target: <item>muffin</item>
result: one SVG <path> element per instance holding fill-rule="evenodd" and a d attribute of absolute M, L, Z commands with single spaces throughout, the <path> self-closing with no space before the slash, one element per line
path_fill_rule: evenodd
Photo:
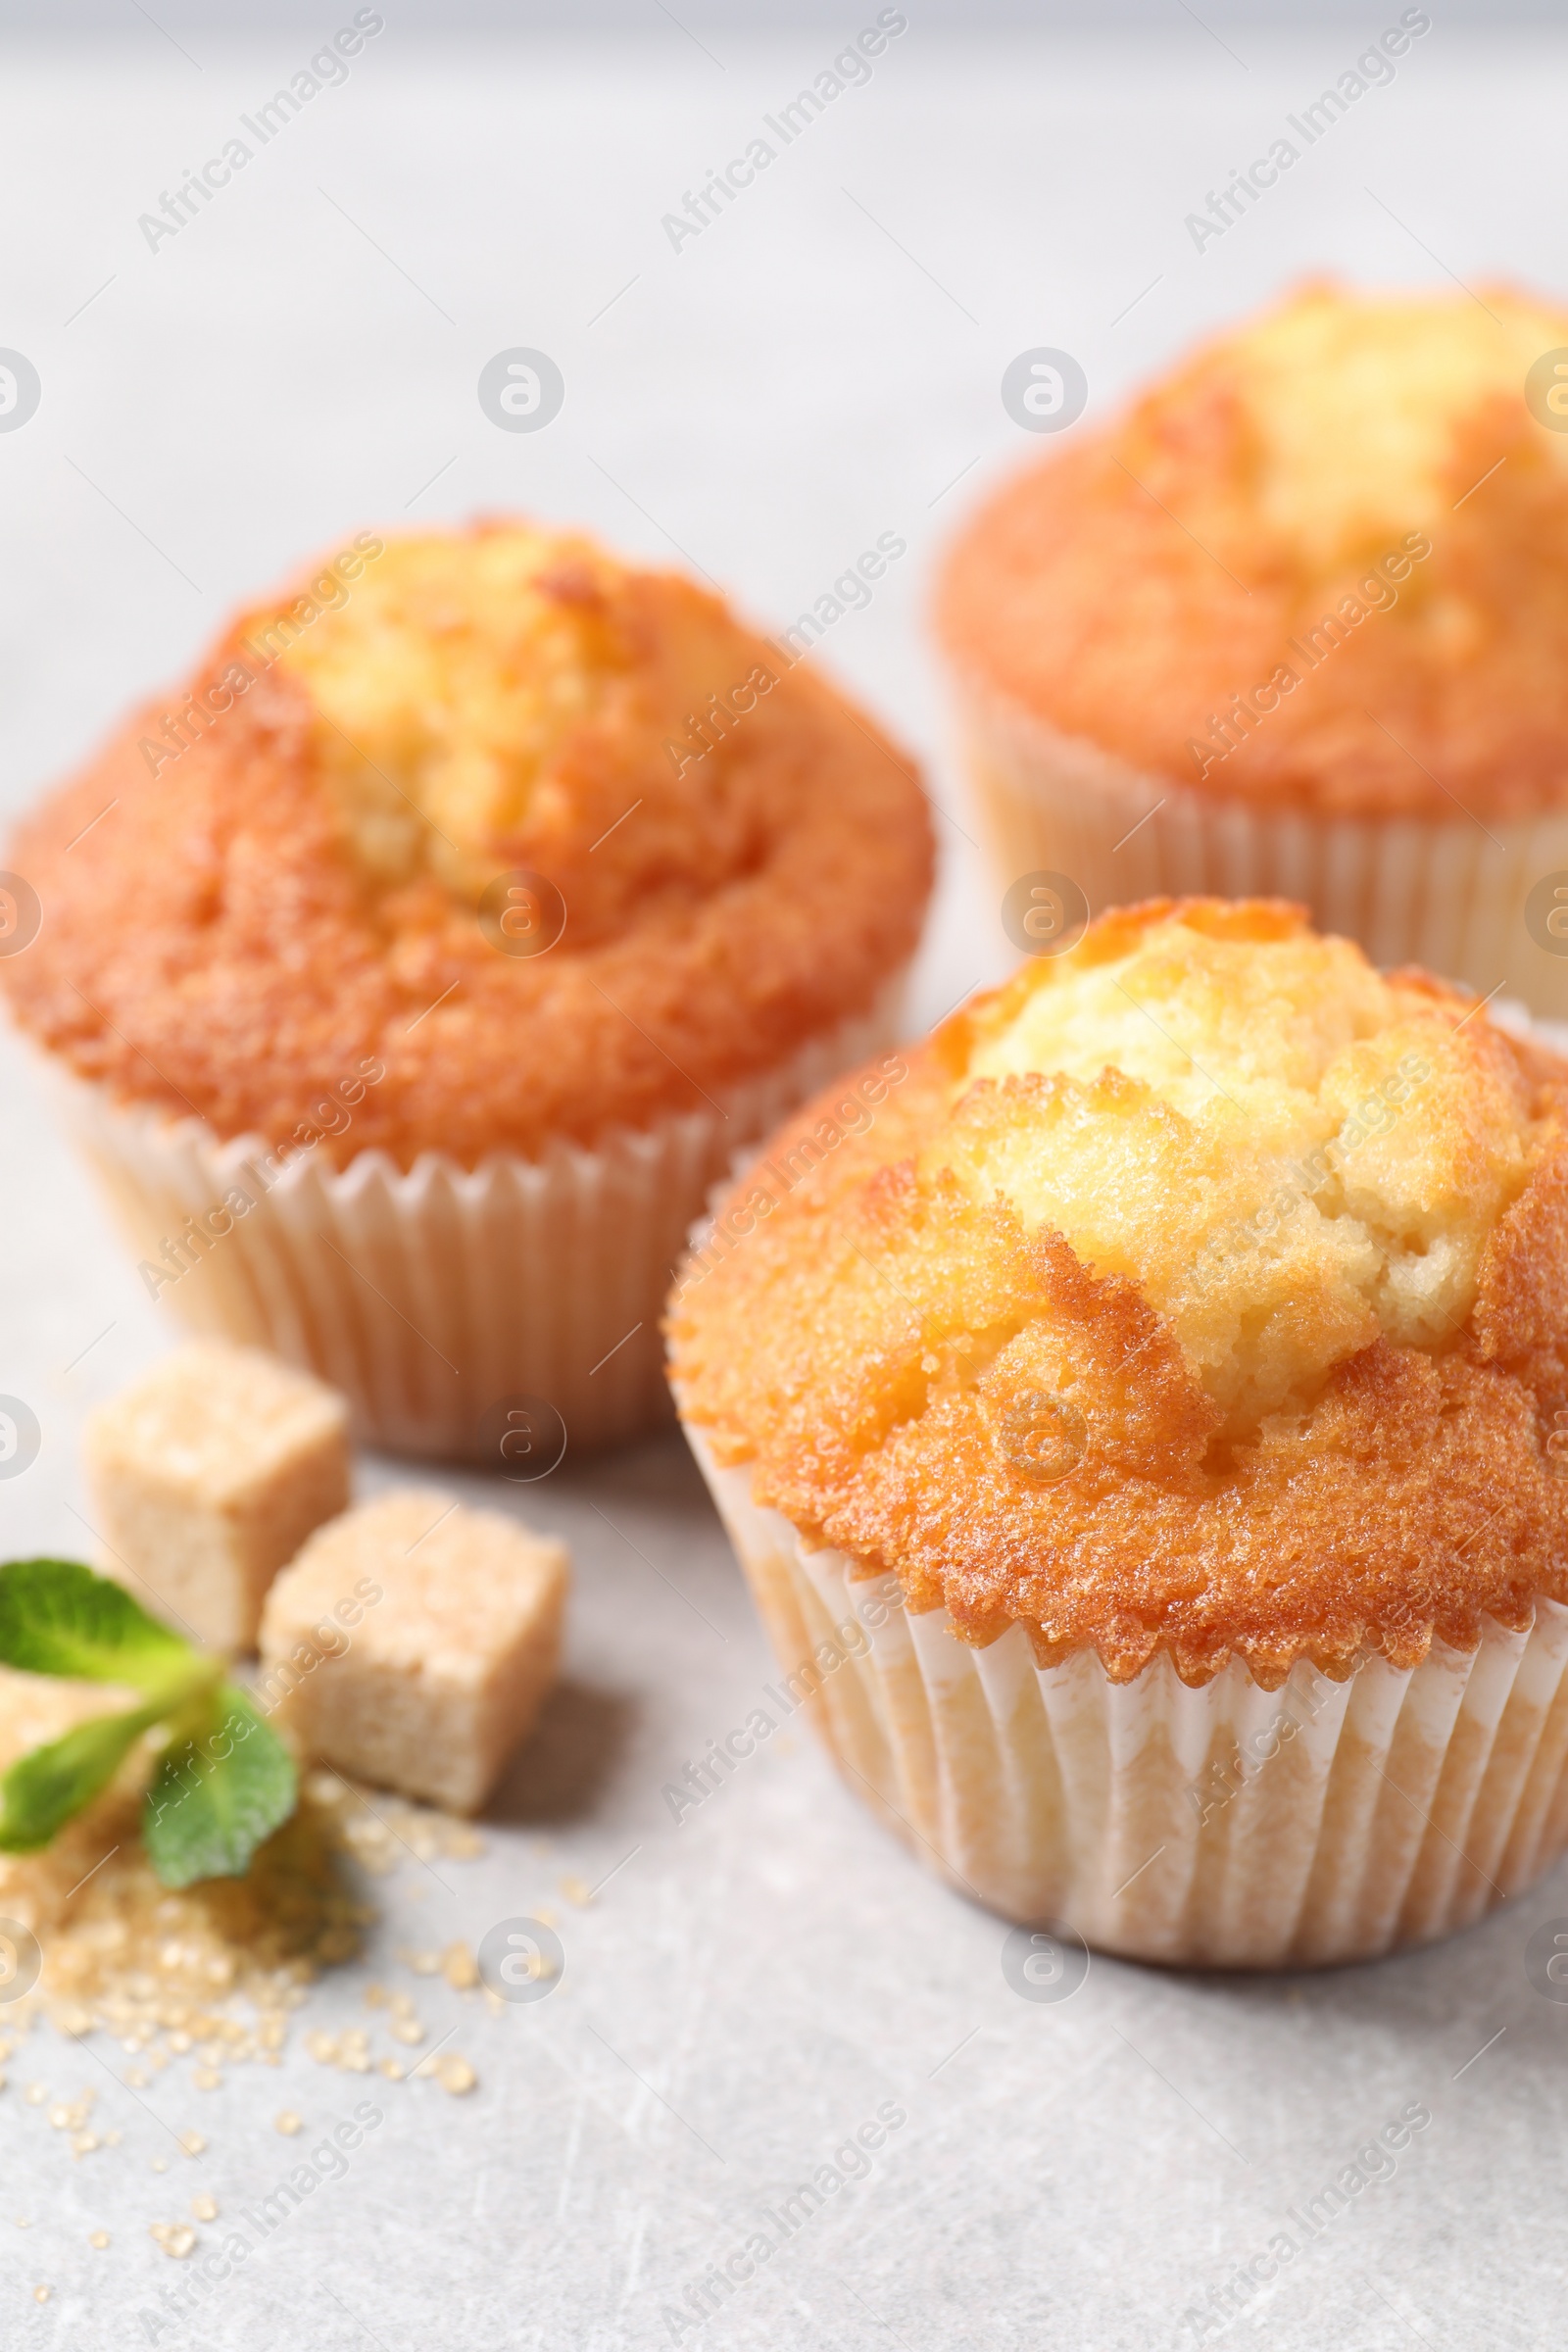
<path fill-rule="evenodd" d="M 1105 914 L 1062 956 L 1034 960 L 897 1060 L 802 1111 L 738 1186 L 682 1274 L 669 1310 L 671 1372 L 683 1417 L 786 1671 L 774 1693 L 808 1705 L 852 1784 L 953 1883 L 1003 1913 L 1139 1958 L 1247 1968 L 1350 1960 L 1447 1933 L 1528 1883 L 1568 1840 L 1568 1061 L 1418 970 L 1382 977 L 1359 950 L 1280 902 L 1164 901 Z"/>
<path fill-rule="evenodd" d="M 1004 884 L 1054 876 L 1056 899 L 1094 911 L 1155 892 L 1282 895 L 1308 902 L 1321 926 L 1355 937 L 1384 967 L 1411 959 L 1488 992 L 1500 984 L 1545 1014 L 1568 1015 L 1568 420 L 1554 368 L 1568 359 L 1568 314 L 1504 289 L 1389 299 L 1314 282 L 1273 312 L 1210 343 L 1104 430 L 1083 433 L 993 495 L 951 551 L 937 616 Z"/>
<path fill-rule="evenodd" d="M 889 1036 L 930 888 L 933 844 L 916 772 L 863 715 L 686 578 L 634 567 L 579 536 L 504 520 L 401 540 L 363 533 L 290 592 L 243 613 L 173 701 L 149 705 L 17 831 L 6 860 L 37 896 L 38 935 L 0 965 L 16 1014 L 60 1076 L 72 1118 L 128 1223 L 146 1286 L 194 1325 L 273 1348 L 347 1392 L 363 1434 L 399 1450 L 492 1459 L 519 1478 L 553 1467 L 564 1446 L 621 1439 L 667 1411 L 657 1327 L 671 1269 L 712 1181 L 795 1103 Z"/>

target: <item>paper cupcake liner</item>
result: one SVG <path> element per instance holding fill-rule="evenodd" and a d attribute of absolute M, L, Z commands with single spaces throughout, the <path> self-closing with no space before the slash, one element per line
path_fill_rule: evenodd
<path fill-rule="evenodd" d="M 361 1438 L 398 1452 L 490 1461 L 519 1478 L 553 1467 L 561 1449 L 617 1442 L 670 1417 L 659 1330 L 662 1300 L 692 1220 L 738 1150 L 761 1140 L 787 1113 L 840 1072 L 895 1041 L 906 976 L 901 972 L 867 1011 L 809 1043 L 782 1065 L 724 1091 L 713 1107 L 671 1115 L 641 1131 L 615 1131 L 592 1149 L 558 1143 L 536 1159 L 497 1152 L 469 1171 L 442 1153 L 424 1153 L 405 1172 L 381 1150 L 363 1151 L 339 1170 L 317 1151 L 279 1170 L 257 1135 L 222 1143 L 205 1123 L 127 1104 L 46 1064 L 64 1092 L 67 1120 L 105 1186 L 153 1290 L 191 1327 L 268 1348 L 322 1377 L 349 1396 Z M 188 1223 L 217 1209 L 237 1191 L 254 1203 L 201 1245 Z"/>
<path fill-rule="evenodd" d="M 1526 927 L 1525 904 L 1532 887 L 1549 872 L 1568 871 L 1568 811 L 1517 821 L 1335 817 L 1289 809 L 1274 810 L 1139 771 L 1085 739 L 1070 737 L 985 689 L 969 686 L 959 698 L 968 760 L 1004 889 L 1025 873 L 1064 873 L 1082 889 L 1092 913 L 1152 897 L 1193 895 L 1283 897 L 1309 905 L 1317 928 L 1355 938 L 1382 967 L 1415 963 L 1488 993 L 1501 985 L 1543 1013 L 1568 1018 L 1568 937 L 1559 956 L 1544 949 Z"/>
<path fill-rule="evenodd" d="M 1421 1666 L 1401 1671 L 1369 1654 L 1340 1683 L 1299 1662 L 1279 1690 L 1264 1691 L 1236 1658 L 1204 1688 L 1185 1687 L 1163 1654 L 1127 1684 L 1112 1684 L 1093 1650 L 1041 1669 L 1019 1624 L 983 1649 L 957 1638 L 944 1609 L 909 1614 L 898 1581 L 832 1549 L 808 1550 L 788 1519 L 753 1503 L 749 1469 L 716 1467 L 700 1431 L 687 1433 L 748 1578 L 793 1697 L 804 1700 L 846 1778 L 931 1868 L 1011 1920 L 1071 1930 L 1087 1943 L 1144 1961 L 1256 1970 L 1355 1961 L 1448 1935 L 1529 1885 L 1568 1844 L 1568 1609 L 1542 1597 L 1525 1633 L 1490 1622 L 1470 1654 L 1436 1645 Z"/>

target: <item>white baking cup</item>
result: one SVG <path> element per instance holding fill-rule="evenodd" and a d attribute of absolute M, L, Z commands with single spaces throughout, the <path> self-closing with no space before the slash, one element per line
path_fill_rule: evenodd
<path fill-rule="evenodd" d="M 467 1171 L 444 1153 L 425 1152 L 405 1172 L 381 1150 L 362 1152 L 337 1170 L 319 1150 L 302 1154 L 266 1189 L 252 1170 L 268 1149 L 255 1134 L 223 1143 L 205 1123 L 116 1102 L 106 1089 L 66 1076 L 50 1058 L 71 1128 L 100 1177 L 138 1258 L 158 1266 L 163 1247 L 238 1187 L 262 1198 L 160 1295 L 191 1327 L 268 1348 L 322 1377 L 349 1396 L 360 1437 L 396 1451 L 442 1457 L 495 1458 L 493 1418 L 514 1404 L 541 1427 L 535 1404 L 555 1408 L 571 1448 L 615 1442 L 669 1416 L 659 1323 L 671 1273 L 710 1189 L 742 1148 L 760 1142 L 790 1111 L 840 1073 L 895 1041 L 905 982 L 901 972 L 867 1011 L 808 1044 L 781 1066 L 716 1094 L 714 1106 L 669 1115 L 645 1130 L 612 1132 L 593 1149 L 558 1143 L 535 1159 L 501 1152 Z M 538 1457 L 525 1454 L 513 1470 L 524 1476 Z"/>
<path fill-rule="evenodd" d="M 1526 930 L 1525 902 L 1534 884 L 1549 873 L 1568 873 L 1568 811 L 1518 821 L 1479 820 L 1454 810 L 1451 819 L 1340 817 L 1266 807 L 1141 772 L 1085 739 L 1070 737 L 986 688 L 960 688 L 959 709 L 969 764 L 1004 888 L 1032 871 L 1067 874 L 1085 894 L 1091 912 L 1158 896 L 1280 897 L 1306 903 L 1317 928 L 1352 937 L 1384 968 L 1413 962 L 1488 993 L 1500 985 L 1544 1014 L 1568 1018 L 1568 938 L 1560 956 L 1546 952 Z"/>
<path fill-rule="evenodd" d="M 1040 1669 L 1019 1624 L 982 1649 L 957 1638 L 944 1608 L 910 1615 L 896 1576 L 866 1573 L 837 1549 L 808 1550 L 789 1521 L 752 1501 L 750 1469 L 716 1467 L 700 1430 L 686 1432 L 745 1570 L 782 1668 L 808 1699 L 817 1729 L 849 1781 L 932 1868 L 1010 1919 L 1069 1928 L 1095 1946 L 1142 1960 L 1252 1970 L 1353 1961 L 1448 1935 L 1530 1884 L 1568 1843 L 1568 1609 L 1542 1597 L 1529 1630 L 1513 1634 L 1489 1621 L 1473 1653 L 1435 1645 L 1424 1664 L 1402 1671 L 1370 1654 L 1338 1684 L 1299 1663 L 1280 1690 L 1264 1691 L 1236 1658 L 1202 1689 L 1184 1686 L 1163 1654 L 1127 1684 L 1112 1684 L 1093 1650 Z"/>

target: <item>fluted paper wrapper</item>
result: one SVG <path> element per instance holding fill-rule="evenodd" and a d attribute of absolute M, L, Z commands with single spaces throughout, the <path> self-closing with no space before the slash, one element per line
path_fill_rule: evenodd
<path fill-rule="evenodd" d="M 559 1426 L 571 1448 L 620 1441 L 670 1417 L 659 1325 L 664 1296 L 692 1221 L 739 1150 L 757 1143 L 832 1077 L 895 1041 L 906 981 L 901 972 L 869 1010 L 811 1042 L 784 1064 L 722 1093 L 711 1105 L 610 1136 L 593 1149 L 561 1143 L 535 1158 L 497 1152 L 469 1171 L 442 1153 L 424 1153 L 405 1172 L 381 1150 L 365 1151 L 337 1169 L 320 1151 L 306 1153 L 266 1183 L 267 1146 L 256 1135 L 222 1143 L 206 1124 L 124 1104 L 48 1064 L 71 1127 L 100 1178 L 139 1259 L 161 1269 L 163 1248 L 237 1189 L 256 1202 L 158 1294 L 191 1327 L 270 1349 L 330 1382 L 350 1397 L 360 1437 L 395 1451 L 446 1458 L 493 1458 L 498 1411 L 521 1399 L 535 1440 Z"/>
<path fill-rule="evenodd" d="M 960 711 L 970 769 L 1004 890 L 1026 873 L 1064 873 L 1083 891 L 1091 913 L 1156 896 L 1278 897 L 1306 903 L 1319 929 L 1355 938 L 1381 967 L 1415 963 L 1488 994 L 1500 986 L 1545 1015 L 1568 1019 L 1568 938 L 1560 955 L 1547 952 L 1526 929 L 1525 902 L 1533 886 L 1549 872 L 1568 871 L 1568 811 L 1510 822 L 1453 812 L 1451 819 L 1356 818 L 1267 807 L 1138 771 L 1086 739 L 1070 737 L 990 691 L 973 685 L 960 691 Z"/>
<path fill-rule="evenodd" d="M 1541 1597 L 1528 1632 L 1487 1623 L 1474 1652 L 1435 1646 L 1421 1666 L 1401 1671 L 1369 1654 L 1340 1683 L 1299 1662 L 1280 1689 L 1264 1691 L 1235 1658 L 1204 1688 L 1185 1687 L 1163 1655 L 1127 1684 L 1112 1684 L 1093 1650 L 1041 1669 L 1020 1625 L 981 1649 L 956 1636 L 944 1609 L 910 1615 L 898 1583 L 832 1549 L 808 1550 L 788 1519 L 752 1501 L 750 1470 L 716 1466 L 700 1431 L 687 1433 L 744 1568 L 780 1663 L 849 1783 L 934 1869 L 980 1901 L 1016 1921 L 1072 1930 L 1088 1943 L 1139 1960 L 1258 1970 L 1354 1961 L 1448 1935 L 1530 1884 L 1568 1843 L 1568 1609 Z"/>

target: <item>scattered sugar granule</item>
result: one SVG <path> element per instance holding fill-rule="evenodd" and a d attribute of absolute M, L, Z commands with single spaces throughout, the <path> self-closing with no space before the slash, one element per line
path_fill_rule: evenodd
<path fill-rule="evenodd" d="M 381 2075 L 390 2081 L 402 2081 L 405 2076 L 405 2070 L 401 2062 L 390 2056 L 384 2056 L 377 2061 L 377 2068 Z"/>
<path fill-rule="evenodd" d="M 191 2080 L 194 2087 L 205 2091 L 221 2087 L 223 2079 L 220 2073 L 211 2068 L 203 2067 L 194 2070 Z"/>
<path fill-rule="evenodd" d="M 191 2199 L 190 2210 L 197 2222 L 211 2223 L 219 2219 L 219 2208 L 216 2200 L 209 2192 L 203 2192 Z"/>
<path fill-rule="evenodd" d="M 188 2157 L 195 2158 L 205 2152 L 208 2143 L 203 2134 L 194 2129 L 179 2134 L 179 2143 Z"/>
<path fill-rule="evenodd" d="M 460 2095 L 475 2087 L 477 2078 L 470 2064 L 456 2053 L 439 2054 L 433 2052 L 415 2067 L 415 2079 L 435 2078 L 451 2094 Z"/>
<path fill-rule="evenodd" d="M 41 2082 L 33 2082 L 28 2085 L 24 2095 L 28 2105 L 39 2106 L 47 2102 L 50 2095 L 46 2085 Z"/>
<path fill-rule="evenodd" d="M 34 2300 L 40 2304 L 45 2303 L 51 2298 L 52 2288 L 46 2284 L 39 2284 L 33 2290 Z"/>
<path fill-rule="evenodd" d="M 275 2119 L 274 2128 L 280 2133 L 287 2136 L 297 2135 L 304 2128 L 303 2119 L 293 2110 L 284 2110 Z"/>
<path fill-rule="evenodd" d="M 425 2038 L 425 2027 L 415 2017 L 400 2017 L 393 2022 L 390 2029 L 393 2038 L 406 2045 L 416 2045 Z"/>
<path fill-rule="evenodd" d="M 586 1907 L 592 1898 L 591 1890 L 580 1877 L 566 1876 L 560 1881 L 560 1891 L 576 1907 Z"/>
<path fill-rule="evenodd" d="M 479 1975 L 475 1955 L 466 1942 L 459 1940 L 448 1945 L 441 1955 L 441 1971 L 447 1983 L 456 1989 L 470 1989 L 479 1983 Z"/>
<path fill-rule="evenodd" d="M 100 2229 L 92 2232 L 88 2242 L 93 2249 L 102 2251 L 108 2248 L 111 2242 L 110 2232 Z"/>
<path fill-rule="evenodd" d="M 163 2174 L 168 2172 L 168 2161 L 159 2156 L 151 2159 L 151 2168 L 155 2173 Z"/>
<path fill-rule="evenodd" d="M 328 2065 L 335 2063 L 338 2057 L 339 2045 L 336 2036 L 322 2030 L 314 2030 L 305 2036 L 305 2046 L 309 2055 L 319 2064 Z"/>
<path fill-rule="evenodd" d="M 150 2226 L 150 2234 L 166 2255 L 172 2259 L 183 2259 L 192 2252 L 197 2242 L 196 2231 L 187 2224 L 156 2223 Z"/>

